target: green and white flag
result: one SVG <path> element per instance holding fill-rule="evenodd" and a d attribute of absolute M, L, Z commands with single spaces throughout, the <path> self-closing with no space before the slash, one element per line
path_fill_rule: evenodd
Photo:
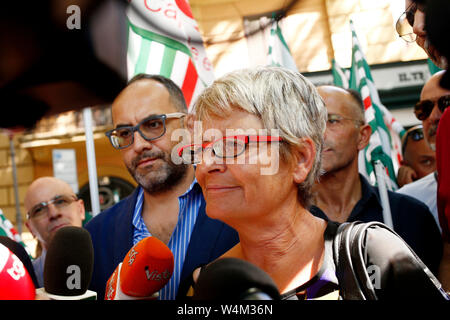
<path fill-rule="evenodd" d="M 203 41 L 187 0 L 156 0 L 152 1 L 142 0 L 132 0 L 127 7 L 128 29 L 127 69 L 128 79 L 140 73 L 155 74 L 162 75 L 173 80 L 182 90 L 188 107 L 192 106 L 199 93 L 214 81 L 214 76 L 212 64 L 208 59 L 203 45 Z"/>
<path fill-rule="evenodd" d="M 20 235 L 14 227 L 12 223 L 5 217 L 2 210 L 0 208 L 0 236 L 5 236 L 19 243 L 24 247 L 31 259 L 32 259 L 31 253 L 29 249 L 23 241 Z"/>
<path fill-rule="evenodd" d="M 339 65 L 335 59 L 332 59 L 332 70 L 333 82 L 335 86 L 341 87 L 347 89 L 349 86 L 349 80 L 344 69 Z"/>
<path fill-rule="evenodd" d="M 437 72 L 443 70 L 437 66 L 436 65 L 429 57 L 427 60 L 427 62 L 430 74 L 432 75 Z"/>
<path fill-rule="evenodd" d="M 297 72 L 298 70 L 295 61 L 292 56 L 288 46 L 283 36 L 277 20 L 274 19 L 271 27 L 269 41 L 268 57 L 267 64 L 270 65 L 281 66 Z"/>
<path fill-rule="evenodd" d="M 367 123 L 372 127 L 372 134 L 369 144 L 365 149 L 361 151 L 359 161 L 359 169 L 361 173 L 367 177 L 372 184 L 377 184 L 377 180 L 374 167 L 375 161 L 379 160 L 383 165 L 389 178 L 388 189 L 395 190 L 398 188 L 396 174 L 402 158 L 401 151 L 401 138 L 405 132 L 403 127 L 392 115 L 389 111 L 381 102 L 371 74 L 370 68 L 368 64 L 358 40 L 352 21 L 350 21 L 350 25 L 352 33 L 352 63 L 350 73 L 349 88 L 356 90 L 360 93 L 364 103 L 365 109 L 365 116 Z"/>

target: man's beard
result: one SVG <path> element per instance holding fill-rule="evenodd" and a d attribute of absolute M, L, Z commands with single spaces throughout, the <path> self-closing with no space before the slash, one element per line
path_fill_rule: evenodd
<path fill-rule="evenodd" d="M 177 165 L 172 162 L 170 156 L 159 150 L 145 152 L 132 160 L 131 165 L 127 165 L 127 169 L 141 187 L 147 192 L 151 194 L 163 193 L 171 189 L 179 183 L 187 175 L 188 164 L 183 164 Z M 139 169 L 146 172 L 141 173 L 136 170 L 139 161 L 146 158 L 159 159 L 163 161 L 159 169 L 155 169 L 153 164 L 148 165 L 145 167 Z"/>

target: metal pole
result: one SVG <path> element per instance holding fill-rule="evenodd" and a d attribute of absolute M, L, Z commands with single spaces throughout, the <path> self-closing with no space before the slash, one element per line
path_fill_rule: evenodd
<path fill-rule="evenodd" d="M 86 142 L 86 147 L 88 167 L 88 171 L 90 192 L 92 215 L 94 216 L 100 212 L 98 185 L 96 166 L 96 161 L 94 141 L 93 137 L 92 120 L 92 112 L 90 108 L 83 108 L 83 117 L 85 130 Z"/>
<path fill-rule="evenodd" d="M 15 200 L 16 212 L 16 221 L 17 229 L 20 236 L 22 233 L 22 218 L 20 210 L 20 202 L 18 190 L 17 171 L 15 160 L 15 151 L 13 138 L 13 134 L 9 134 L 10 150 L 11 155 L 12 171 L 13 175 L 14 191 Z"/>
<path fill-rule="evenodd" d="M 393 230 L 393 224 L 388 195 L 385 178 L 385 173 L 383 164 L 377 159 L 374 164 L 376 176 L 378 184 L 379 192 L 383 209 L 383 215 L 384 223 Z"/>

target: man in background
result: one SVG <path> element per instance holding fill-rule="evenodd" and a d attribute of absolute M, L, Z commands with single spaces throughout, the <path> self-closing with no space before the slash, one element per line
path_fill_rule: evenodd
<path fill-rule="evenodd" d="M 436 136 L 438 127 L 442 113 L 443 108 L 450 104 L 450 90 L 442 88 L 439 83 L 445 71 L 439 71 L 430 77 L 422 89 L 419 102 L 415 105 L 414 110 L 416 116 L 422 123 L 424 140 L 434 153 L 436 149 Z M 436 171 L 433 172 L 418 180 L 403 186 L 397 192 L 411 196 L 427 204 L 437 224 L 440 229 L 439 223 L 438 212 L 436 203 L 437 197 L 437 178 Z"/>
<path fill-rule="evenodd" d="M 318 90 L 325 103 L 328 114 L 328 119 L 324 139 L 324 144 L 322 156 L 322 169 L 324 173 L 314 187 L 315 198 L 314 205 L 310 210 L 315 215 L 322 218 L 340 222 L 350 222 L 358 220 L 363 222 L 378 221 L 383 222 L 383 211 L 378 188 L 373 186 L 358 172 L 358 157 L 359 151 L 365 148 L 369 142 L 372 131 L 370 125 L 365 123 L 363 102 L 357 92 L 332 86 L 320 86 Z M 425 204 L 411 197 L 392 192 L 388 192 L 389 201 L 394 229 L 410 246 L 433 273 L 437 274 L 442 252 L 442 244 L 439 231 L 433 218 Z"/>
<path fill-rule="evenodd" d="M 82 223 L 85 218 L 85 209 L 83 200 L 77 198 L 69 184 L 59 179 L 52 177 L 41 177 L 32 182 L 26 193 L 24 201 L 24 205 L 27 212 L 27 219 L 25 223 L 27 227 L 33 235 L 40 243 L 42 247 L 42 252 L 40 256 L 33 261 L 33 265 L 37 279 L 39 288 L 44 286 L 43 279 L 44 264 L 47 250 L 56 231 L 65 226 L 71 226 L 82 227 Z"/>
<path fill-rule="evenodd" d="M 400 187 L 424 177 L 436 170 L 436 164 L 435 153 L 424 139 L 423 127 L 422 124 L 411 127 L 402 138 L 402 150 L 403 158 L 402 165 L 399 169 L 397 176 L 397 182 Z"/>

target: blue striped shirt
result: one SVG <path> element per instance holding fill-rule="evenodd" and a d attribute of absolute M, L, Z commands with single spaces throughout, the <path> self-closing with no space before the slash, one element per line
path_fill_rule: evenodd
<path fill-rule="evenodd" d="M 179 204 L 179 212 L 177 224 L 172 234 L 168 244 L 169 249 L 172 251 L 174 258 L 174 267 L 173 274 L 166 286 L 159 291 L 159 300 L 175 300 L 179 284 L 186 253 L 201 203 L 203 198 L 201 190 L 195 178 L 193 182 L 185 193 L 178 198 Z M 142 217 L 142 210 L 144 199 L 144 190 L 140 187 L 138 195 L 133 217 L 132 223 L 134 227 L 133 238 L 133 245 L 145 238 L 151 235 L 146 226 Z"/>

